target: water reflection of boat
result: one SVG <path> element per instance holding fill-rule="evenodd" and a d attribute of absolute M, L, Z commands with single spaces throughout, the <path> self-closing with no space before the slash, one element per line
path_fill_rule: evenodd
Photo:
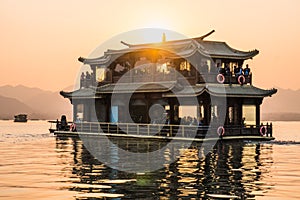
<path fill-rule="evenodd" d="M 14 118 L 14 122 L 27 122 L 27 115 L 25 114 L 17 114 L 19 115 L 15 115 Z"/>
<path fill-rule="evenodd" d="M 268 144 L 236 142 L 218 142 L 211 151 L 207 155 L 203 155 L 202 147 L 197 143 L 193 144 L 190 149 L 179 149 L 182 153 L 175 162 L 169 164 L 165 164 L 165 167 L 154 172 L 144 173 L 129 173 L 112 168 L 95 158 L 86 148 L 82 141 L 76 138 L 57 137 L 56 144 L 57 148 L 64 151 L 57 151 L 58 154 L 65 154 L 60 158 L 65 160 L 66 151 L 68 154 L 68 167 L 72 168 L 72 175 L 70 172 L 70 180 L 73 180 L 67 188 L 72 191 L 78 191 L 80 196 L 84 194 L 86 198 L 91 198 L 100 195 L 95 188 L 101 186 L 107 186 L 102 188 L 101 195 L 119 194 L 125 199 L 176 199 L 180 198 L 185 199 L 215 199 L 212 197 L 224 197 L 219 199 L 249 199 L 254 199 L 261 193 L 267 193 L 272 191 L 271 182 L 264 182 L 264 177 L 269 176 L 269 170 L 273 163 L 272 154 L 272 146 Z M 121 158 L 119 152 L 114 146 L 115 145 L 125 150 L 129 150 L 133 152 L 138 152 L 143 149 L 150 152 L 156 147 L 166 145 L 162 142 L 139 141 L 132 139 L 123 139 L 121 140 L 114 140 L 107 152 L 107 158 L 114 163 L 118 163 Z M 175 149 L 166 149 L 163 159 L 167 160 L 173 156 Z M 102 145 L 102 141 L 91 138 L 90 141 L 94 145 Z M 137 159 L 135 165 L 145 165 Z"/>

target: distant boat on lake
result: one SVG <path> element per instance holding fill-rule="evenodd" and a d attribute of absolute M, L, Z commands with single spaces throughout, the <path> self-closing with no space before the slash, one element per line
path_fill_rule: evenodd
<path fill-rule="evenodd" d="M 27 115 L 25 114 L 17 114 L 19 115 L 15 115 L 14 118 L 14 122 L 27 122 Z"/>

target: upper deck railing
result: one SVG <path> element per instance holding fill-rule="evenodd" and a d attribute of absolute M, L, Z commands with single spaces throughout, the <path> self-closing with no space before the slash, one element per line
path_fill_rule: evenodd
<path fill-rule="evenodd" d="M 168 73 L 164 72 L 159 72 L 151 73 L 141 72 L 135 73 L 135 72 L 122 75 L 117 75 L 111 74 L 106 76 L 104 80 L 100 82 L 96 82 L 95 78 L 87 79 L 81 79 L 80 84 L 81 88 L 84 87 L 103 85 L 109 83 L 115 83 L 119 82 L 126 83 L 153 82 L 178 81 L 182 79 L 188 81 L 192 85 L 204 83 L 213 83 L 236 84 L 252 84 L 252 76 L 251 72 L 248 76 L 243 75 L 239 76 L 232 75 L 234 74 L 225 75 L 218 73 L 213 73 L 213 72 L 200 75 L 200 73 L 187 73 L 181 72 L 169 71 Z"/>

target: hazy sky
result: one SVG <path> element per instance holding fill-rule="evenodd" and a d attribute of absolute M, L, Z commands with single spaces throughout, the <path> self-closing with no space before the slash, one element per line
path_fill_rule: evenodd
<path fill-rule="evenodd" d="M 241 50 L 250 50 L 257 48 L 261 53 L 249 62 L 254 74 L 254 85 L 265 88 L 278 87 L 296 89 L 300 89 L 300 67 L 298 58 L 300 57 L 300 0 L 294 0 L 215 0 L 204 1 L 198 0 L 183 1 L 175 0 L 171 1 L 159 0 L 144 1 L 140 0 L 111 0 L 107 1 L 97 0 L 76 1 L 72 0 L 53 0 L 49 1 L 43 0 L 0 0 L 0 57 L 1 61 L 0 68 L 0 85 L 10 84 L 14 85 L 21 84 L 55 91 L 62 89 L 73 84 L 81 64 L 76 60 L 80 56 L 87 57 L 91 51 L 100 44 L 117 34 L 139 28 L 152 27 L 170 29 L 190 37 L 200 36 L 215 28 L 216 32 L 207 39 L 225 41 L 231 46 Z"/>

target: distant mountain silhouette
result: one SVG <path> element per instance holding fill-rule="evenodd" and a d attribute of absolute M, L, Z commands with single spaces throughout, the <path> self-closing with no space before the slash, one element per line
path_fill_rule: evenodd
<path fill-rule="evenodd" d="M 68 119 L 72 119 L 72 107 L 68 99 L 65 99 L 59 95 L 59 91 L 55 92 L 48 91 L 37 88 L 32 88 L 21 85 L 13 86 L 5 85 L 7 86 L 0 86 L 0 119 L 8 118 L 12 119 L 15 114 L 22 113 L 28 113 L 29 118 L 48 119 L 54 119 L 58 118 L 63 114 L 67 115 Z M 278 88 L 278 92 L 270 98 L 265 98 L 262 105 L 262 120 L 300 120 L 300 90 L 291 90 Z M 61 90 L 68 91 L 74 90 L 71 86 Z"/>
<path fill-rule="evenodd" d="M 3 119 L 12 119 L 15 114 L 24 113 L 33 113 L 34 111 L 32 108 L 23 103 L 16 99 L 2 96 L 0 96 L 0 118 Z"/>
<path fill-rule="evenodd" d="M 262 108 L 265 113 L 276 112 L 281 112 L 285 113 L 287 112 L 300 113 L 300 101 L 299 103 L 300 97 L 300 90 L 296 90 L 284 89 L 278 88 L 278 92 L 270 98 L 265 98 Z"/>
<path fill-rule="evenodd" d="M 300 121 L 300 113 L 287 112 L 285 113 L 263 113 L 262 118 L 262 120 L 267 121 Z"/>
<path fill-rule="evenodd" d="M 47 93 L 51 93 L 53 92 L 43 90 L 38 88 L 34 88 L 28 87 L 22 85 L 12 86 L 10 85 L 0 86 L 0 95 L 2 96 L 9 97 L 17 99 L 21 101 L 26 101 L 32 97 L 32 96 L 36 96 L 40 94 Z"/>
<path fill-rule="evenodd" d="M 68 99 L 64 99 L 59 93 L 59 91 L 55 92 L 48 91 L 37 88 L 32 88 L 21 85 L 15 86 L 11 86 L 8 85 L 0 87 L 0 109 L 0 119 L 7 118 L 12 119 L 15 114 L 21 113 L 27 113 L 29 118 L 33 119 L 54 119 L 59 118 L 63 114 L 67 115 L 68 119 L 72 119 L 72 107 Z"/>
<path fill-rule="evenodd" d="M 299 121 L 300 119 L 300 90 L 294 90 L 278 88 L 278 92 L 270 98 L 266 98 L 263 102 L 262 109 L 262 119 L 265 120 L 270 120 L 275 121 L 280 120 L 295 121 L 293 120 Z"/>

